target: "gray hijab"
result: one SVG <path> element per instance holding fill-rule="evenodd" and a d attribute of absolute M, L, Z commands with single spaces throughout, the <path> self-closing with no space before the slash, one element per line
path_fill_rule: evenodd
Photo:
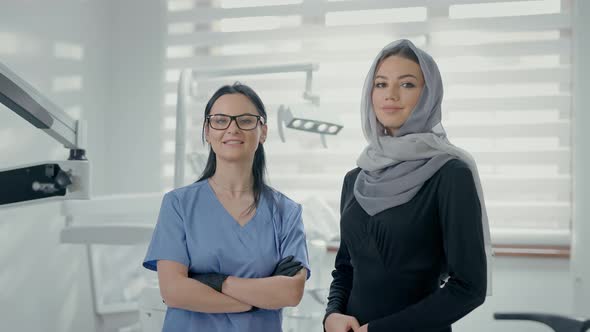
<path fill-rule="evenodd" d="M 402 39 L 387 45 L 375 58 L 365 80 L 361 104 L 362 128 L 368 143 L 356 163 L 361 169 L 354 186 L 354 195 L 361 207 L 371 216 L 390 208 L 406 203 L 414 197 L 425 182 L 429 179 L 450 159 L 460 159 L 468 165 L 473 175 L 482 210 L 482 222 L 487 260 L 488 280 L 488 295 L 491 295 L 491 268 L 492 252 L 488 219 L 480 181 L 475 161 L 469 153 L 451 144 L 441 123 L 441 106 L 443 95 L 442 79 L 437 65 L 432 57 L 408 40 Z M 378 122 L 372 106 L 372 91 L 377 67 L 382 59 L 404 47 L 410 48 L 418 58 L 425 82 L 419 101 L 405 123 L 391 136 L 387 135 L 383 126 Z"/>

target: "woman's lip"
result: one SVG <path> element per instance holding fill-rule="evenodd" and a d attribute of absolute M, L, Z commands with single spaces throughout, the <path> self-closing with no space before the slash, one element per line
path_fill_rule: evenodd
<path fill-rule="evenodd" d="M 382 110 L 390 112 L 399 111 L 403 110 L 403 107 L 382 107 Z"/>

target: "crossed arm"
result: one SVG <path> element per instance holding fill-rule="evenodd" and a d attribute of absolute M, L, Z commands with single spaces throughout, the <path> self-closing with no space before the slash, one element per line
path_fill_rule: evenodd
<path fill-rule="evenodd" d="M 166 260 L 160 260 L 157 264 L 158 275 L 161 295 L 168 306 L 193 311 L 209 313 L 233 313 L 249 311 L 254 307 L 266 309 L 277 309 L 289 306 L 296 306 L 302 298 L 306 276 L 306 268 L 301 269 L 294 277 L 282 276 L 273 276 L 265 278 L 241 278 L 230 276 L 223 283 L 222 292 L 217 291 L 203 283 L 188 277 L 188 268 L 184 265 L 177 262 Z"/>

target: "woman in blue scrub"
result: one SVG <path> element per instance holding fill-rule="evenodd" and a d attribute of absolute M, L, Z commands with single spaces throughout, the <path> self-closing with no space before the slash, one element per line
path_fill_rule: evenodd
<path fill-rule="evenodd" d="M 302 298 L 305 282 L 310 273 L 304 230 L 301 217 L 301 206 L 265 184 L 265 156 L 263 146 L 267 133 L 265 108 L 257 94 L 249 87 L 238 83 L 220 88 L 206 105 L 203 132 L 210 149 L 207 165 L 200 179 L 193 184 L 171 191 L 164 196 L 157 223 L 143 266 L 158 272 L 160 292 L 168 307 L 162 331 L 281 331 L 281 308 L 298 304 Z"/>

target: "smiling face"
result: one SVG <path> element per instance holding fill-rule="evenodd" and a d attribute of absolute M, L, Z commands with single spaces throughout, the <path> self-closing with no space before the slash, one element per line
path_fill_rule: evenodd
<path fill-rule="evenodd" d="M 205 130 L 205 137 L 210 144 L 217 157 L 218 161 L 222 160 L 232 162 L 246 161 L 251 162 L 258 147 L 259 143 L 264 143 L 267 132 L 267 125 L 260 123 L 252 130 L 245 130 L 241 129 L 237 126 L 236 121 L 231 121 L 228 128 L 222 130 L 212 129 L 208 122 Z M 224 94 L 216 100 L 211 108 L 209 115 L 225 114 L 231 116 L 236 116 L 244 114 L 259 115 L 255 106 L 248 97 L 240 93 Z"/>
<path fill-rule="evenodd" d="M 411 114 L 419 100 L 422 91 L 424 87 L 424 78 L 420 67 L 416 62 L 397 55 L 392 55 L 382 60 L 378 66 L 375 75 L 373 83 L 372 99 L 373 109 L 379 122 L 386 128 L 388 134 L 392 135 L 404 124 Z"/>

